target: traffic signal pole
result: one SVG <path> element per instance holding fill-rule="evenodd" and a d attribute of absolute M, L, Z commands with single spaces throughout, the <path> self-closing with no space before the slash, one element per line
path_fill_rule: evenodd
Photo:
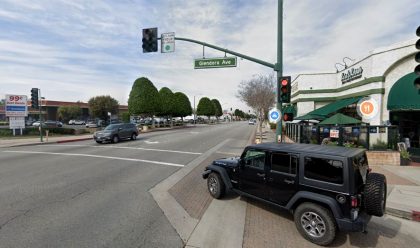
<path fill-rule="evenodd" d="M 283 24 L 282 20 L 283 12 L 283 0 L 278 0 L 278 20 L 277 41 L 277 62 L 275 67 L 274 70 L 277 71 L 277 87 L 281 87 L 279 83 L 283 73 L 282 68 L 283 70 L 283 63 L 282 58 L 283 56 L 282 51 L 283 29 L 282 31 Z M 276 128 L 276 141 L 279 143 L 283 141 L 282 128 L 282 120 L 283 112 L 279 121 Z M 282 104 L 280 98 L 281 97 L 277 97 L 277 104 L 276 106 L 277 108 L 281 113 L 282 109 Z M 277 89 L 277 93 L 280 94 L 280 89 Z"/>
<path fill-rule="evenodd" d="M 40 125 L 40 129 L 39 127 L 40 133 L 40 141 L 43 142 L 42 126 L 42 113 L 41 109 L 42 107 L 42 102 L 41 91 L 39 88 L 38 96 L 39 96 L 38 100 L 39 104 L 39 111 Z"/>
<path fill-rule="evenodd" d="M 282 69 L 283 65 L 282 60 L 282 46 L 283 32 L 282 27 L 283 5 L 283 0 L 278 0 L 278 14 L 277 47 L 277 63 L 273 64 L 259 59 L 236 52 L 223 48 L 207 43 L 200 41 L 187 38 L 175 37 L 175 40 L 180 40 L 194 43 L 198 44 L 224 52 L 227 54 L 231 54 L 238 57 L 260 64 L 269 67 L 273 69 L 277 72 L 277 81 L 276 83 L 278 88 L 276 92 L 279 92 L 279 81 L 283 73 Z M 281 135 L 282 131 L 282 118 L 280 118 L 279 122 L 276 129 L 276 141 L 279 142 L 283 140 Z M 279 111 L 283 110 L 282 109 L 282 105 L 281 101 L 277 100 L 276 106 Z M 156 40 L 161 40 L 161 38 L 157 36 Z"/>

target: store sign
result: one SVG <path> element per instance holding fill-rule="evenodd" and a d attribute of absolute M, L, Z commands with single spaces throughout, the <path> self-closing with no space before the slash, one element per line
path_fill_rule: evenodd
<path fill-rule="evenodd" d="M 357 104 L 357 112 L 359 116 L 366 120 L 371 120 L 376 117 L 379 111 L 379 105 L 376 101 L 376 100 L 370 97 L 366 97 L 359 100 L 359 102 Z"/>
<path fill-rule="evenodd" d="M 9 128 L 12 129 L 16 129 L 25 128 L 25 117 L 9 117 Z"/>
<path fill-rule="evenodd" d="M 330 132 L 330 138 L 339 138 L 339 130 L 335 130 L 331 129 Z"/>
<path fill-rule="evenodd" d="M 357 68 L 352 68 L 346 72 L 343 72 L 342 75 L 342 79 L 341 77 L 342 84 L 344 84 L 350 82 L 354 80 L 362 77 L 363 69 L 364 68 L 361 67 Z"/>
<path fill-rule="evenodd" d="M 5 108 L 5 115 L 9 117 L 25 117 L 28 115 L 27 106 L 27 96 L 25 95 L 6 95 Z"/>

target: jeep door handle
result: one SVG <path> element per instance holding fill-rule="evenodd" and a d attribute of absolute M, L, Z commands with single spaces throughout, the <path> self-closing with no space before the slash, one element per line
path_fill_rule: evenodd
<path fill-rule="evenodd" d="M 265 173 L 257 173 L 257 176 L 261 177 L 265 177 Z"/>
<path fill-rule="evenodd" d="M 284 182 L 288 184 L 294 184 L 295 182 L 296 181 L 292 180 L 285 179 Z"/>

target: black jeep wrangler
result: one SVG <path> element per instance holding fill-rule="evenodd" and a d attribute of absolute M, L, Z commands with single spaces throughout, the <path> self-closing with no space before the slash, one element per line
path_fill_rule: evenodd
<path fill-rule="evenodd" d="M 291 211 L 294 215 L 294 220 L 297 228 L 303 237 L 312 242 L 319 245 L 328 245 L 334 240 L 337 230 L 357 232 L 358 231 L 364 232 L 371 216 L 382 216 L 385 211 L 387 188 L 385 175 L 370 172 L 366 155 L 363 149 L 303 144 L 265 143 L 246 147 L 241 157 L 220 159 L 207 166 L 202 178 L 207 179 L 208 190 L 214 198 L 221 198 L 227 190 L 232 190 L 241 195 L 253 198 Z"/>

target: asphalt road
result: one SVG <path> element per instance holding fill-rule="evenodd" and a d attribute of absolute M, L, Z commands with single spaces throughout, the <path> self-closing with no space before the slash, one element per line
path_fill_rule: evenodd
<path fill-rule="evenodd" d="M 141 134 L 137 141 L 124 141 L 117 144 L 96 144 L 93 140 L 89 141 L 60 144 L 18 147 L 2 149 L 0 155 L 0 247 L 182 247 L 183 243 L 151 196 L 148 190 L 211 148 L 228 139 L 230 140 L 220 151 L 229 154 L 239 154 L 255 127 L 241 122 Z"/>

